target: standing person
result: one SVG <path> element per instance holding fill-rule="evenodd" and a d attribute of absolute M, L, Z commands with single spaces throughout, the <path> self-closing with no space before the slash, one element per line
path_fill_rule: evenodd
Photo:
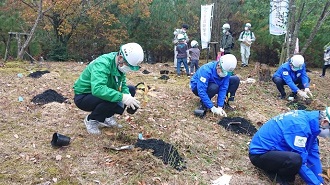
<path fill-rule="evenodd" d="M 230 26 L 227 22 L 226 24 L 224 24 L 222 28 L 223 30 L 223 34 L 222 38 L 220 42 L 220 52 L 223 52 L 225 54 L 230 54 L 231 52 L 231 50 L 234 46 L 234 40 L 231 34 L 230 30 Z"/>
<path fill-rule="evenodd" d="M 248 62 L 250 54 L 250 50 L 252 42 L 254 42 L 256 39 L 254 34 L 251 30 L 251 25 L 250 23 L 246 23 L 244 29 L 245 30 L 241 32 L 238 41 L 242 42 L 240 44 L 240 49 L 242 64 L 241 66 L 243 67 L 247 67 L 248 66 Z"/>
<path fill-rule="evenodd" d="M 306 184 L 311 185 L 318 185 L 323 184 L 322 171 L 322 167 L 319 152 L 318 140 L 317 136 L 324 137 L 330 137 L 329 127 L 330 109 L 328 106 L 324 111 L 315 111 L 296 110 L 279 115 L 266 122 L 255 134 L 250 142 L 249 153 L 249 158 L 253 165 L 265 171 L 267 175 L 272 181 L 276 181 L 280 184 L 293 184 L 295 180 L 295 175 L 299 174 Z"/>
<path fill-rule="evenodd" d="M 330 46 L 326 47 L 326 50 L 324 50 L 324 59 L 323 57 L 324 61 L 324 65 L 322 69 L 322 75 L 321 73 L 320 77 L 324 77 L 325 75 L 326 70 L 329 66 L 330 68 Z"/>
<path fill-rule="evenodd" d="M 185 39 L 184 35 L 180 34 L 176 37 L 178 38 L 178 43 L 176 48 L 177 54 L 176 59 L 177 57 L 177 73 L 178 77 L 180 77 L 181 69 L 181 63 L 183 63 L 186 70 L 186 74 L 189 78 L 190 76 L 187 60 L 188 56 L 188 47 L 185 41 Z"/>
<path fill-rule="evenodd" d="M 309 88 L 309 82 L 310 80 L 308 76 L 306 71 L 306 67 L 304 61 L 304 57 L 301 55 L 293 55 L 289 60 L 280 66 L 274 74 L 272 78 L 272 80 L 276 85 L 277 88 L 280 93 L 280 99 L 285 99 L 286 97 L 285 88 L 284 90 L 284 85 L 288 85 L 292 91 L 292 95 L 295 99 L 298 95 L 304 99 L 310 97 L 308 96 L 312 96 L 312 94 Z"/>
<path fill-rule="evenodd" d="M 226 94 L 228 90 L 232 92 L 233 97 L 237 89 L 238 88 L 229 90 L 228 87 L 235 87 L 230 85 L 232 83 L 237 83 L 237 81 L 230 81 L 230 76 L 227 74 L 230 73 L 235 69 L 237 64 L 237 60 L 235 56 L 231 54 L 228 54 L 221 57 L 219 61 L 213 61 L 205 64 L 198 69 L 191 79 L 190 83 L 190 87 L 193 93 L 200 98 L 201 106 L 197 109 L 205 111 L 209 109 L 215 114 L 226 117 L 227 115 L 223 108 L 226 98 Z M 216 105 L 214 105 L 211 99 L 217 94 L 218 96 Z"/>
<path fill-rule="evenodd" d="M 176 37 L 180 34 L 182 34 L 184 36 L 186 44 L 187 43 L 189 42 L 189 38 L 187 34 L 187 29 L 188 31 L 189 27 L 187 24 L 182 24 L 182 25 L 181 29 L 174 29 L 176 30 L 172 33 L 174 34 L 173 44 L 175 44 L 174 49 L 174 66 L 176 69 L 177 65 L 177 60 L 176 55 L 177 57 L 177 52 L 176 47 L 178 43 L 178 38 Z"/>
<path fill-rule="evenodd" d="M 128 43 L 121 46 L 119 52 L 113 52 L 106 54 L 100 56 L 87 65 L 87 66 L 83 71 L 80 76 L 75 82 L 73 87 L 75 96 L 74 97 L 74 101 L 77 107 L 82 110 L 92 112 L 84 118 L 84 122 L 88 133 L 93 134 L 101 134 L 99 127 L 122 127 L 116 121 L 113 115 L 116 114 L 122 114 L 127 106 L 127 112 L 134 114 L 136 110 L 140 107 L 140 102 L 134 98 L 135 92 L 135 87 L 126 85 L 126 72 L 135 71 L 139 70 L 139 64 L 144 60 L 144 55 L 142 47 L 136 43 Z"/>
<path fill-rule="evenodd" d="M 196 72 L 199 67 L 199 61 L 200 53 L 200 49 L 198 47 L 198 42 L 196 40 L 192 40 L 194 41 L 191 41 L 191 47 L 188 51 L 190 56 L 190 62 L 191 60 L 190 67 L 190 74 L 193 75 L 195 71 Z"/>

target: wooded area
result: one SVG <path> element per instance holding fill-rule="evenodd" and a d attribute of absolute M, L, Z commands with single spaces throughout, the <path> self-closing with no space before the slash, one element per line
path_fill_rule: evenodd
<path fill-rule="evenodd" d="M 281 55 L 285 58 L 293 53 L 296 38 L 299 38 L 300 52 L 304 55 L 310 66 L 321 66 L 323 62 L 323 47 L 330 42 L 328 38 L 330 0 L 287 0 L 289 4 L 288 37 L 269 35 L 269 23 L 270 1 L 245 0 L 219 0 L 215 1 L 207 0 L 172 0 L 168 1 L 156 0 L 123 0 L 35 0 L 31 1 L 21 0 L 5 0 L 0 5 L 0 57 L 5 58 L 6 48 L 10 48 L 7 52 L 9 58 L 22 58 L 25 53 L 26 60 L 32 58 L 38 60 L 42 55 L 46 60 L 57 61 L 66 61 L 71 60 L 87 62 L 101 54 L 118 50 L 120 44 L 128 42 L 139 42 L 146 52 L 146 56 L 149 62 L 164 62 L 171 61 L 173 57 L 173 46 L 172 41 L 174 29 L 180 28 L 181 24 L 186 23 L 190 26 L 188 33 L 190 40 L 194 39 L 200 42 L 200 11 L 201 5 L 214 3 L 214 11 L 212 35 L 211 41 L 216 42 L 220 40 L 222 32 L 221 28 L 224 23 L 229 23 L 236 43 L 232 53 L 239 57 L 239 48 L 238 37 L 246 22 L 250 22 L 257 39 L 252 46 L 251 60 L 276 66 L 280 61 Z M 20 45 L 13 41 L 16 37 L 11 38 L 9 32 L 23 33 L 27 35 Z M 206 58 L 207 51 L 203 50 L 202 58 Z"/>

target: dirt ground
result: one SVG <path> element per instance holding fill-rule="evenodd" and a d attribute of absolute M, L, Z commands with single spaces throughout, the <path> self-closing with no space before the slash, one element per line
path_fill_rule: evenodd
<path fill-rule="evenodd" d="M 193 111 L 198 105 L 199 100 L 189 89 L 189 78 L 185 76 L 177 77 L 171 63 L 143 64 L 140 72 L 128 74 L 128 84 L 136 85 L 141 82 L 150 88 L 139 87 L 137 97 L 142 103 L 142 107 L 133 115 L 126 113 L 116 116 L 118 122 L 124 126 L 120 129 L 103 128 L 100 136 L 89 135 L 86 131 L 83 120 L 88 113 L 78 109 L 73 102 L 72 85 L 86 65 L 75 62 L 49 62 L 40 66 L 22 62 L 8 62 L 0 69 L 1 75 L 0 82 L 1 86 L 0 113 L 0 184 L 112 184 L 165 185 L 208 184 L 226 174 L 231 176 L 230 185 L 249 184 L 253 185 L 262 184 L 273 184 L 264 175 L 251 164 L 248 158 L 248 147 L 252 135 L 232 132 L 219 124 L 222 118 L 209 113 L 202 119 L 193 115 Z M 302 104 L 308 109 L 321 109 L 330 104 L 329 92 L 330 88 L 329 71 L 324 79 L 319 77 L 321 69 L 310 69 L 311 89 L 315 98 L 310 102 L 300 102 L 288 104 L 290 101 L 277 99 L 278 92 L 273 82 L 259 82 L 257 77 L 250 72 L 254 70 L 253 64 L 246 68 L 239 67 L 234 71 L 241 78 L 241 83 L 236 94 L 235 102 L 231 105 L 237 109 L 233 111 L 227 111 L 228 117 L 237 117 L 242 118 L 257 129 L 268 119 L 280 113 L 296 108 Z M 129 145 L 133 145 L 138 141 L 139 133 L 146 139 L 160 140 L 174 147 L 176 156 L 180 156 L 184 162 L 184 169 L 178 170 L 171 165 L 171 160 L 166 164 L 162 158 L 154 154 L 152 149 L 142 149 L 138 146 L 132 149 L 116 151 L 110 148 Z M 71 137 L 71 142 L 67 147 L 55 148 L 51 147 L 51 139 L 55 132 Z M 320 139 L 321 156 L 325 171 L 330 168 L 329 146 L 329 140 Z M 60 96 L 60 101 L 36 103 L 32 100 L 48 90 Z M 35 79 L 29 75 L 35 71 L 50 71 Z M 247 80 L 249 76 L 257 80 L 254 84 Z M 163 149 L 166 157 L 173 150 Z M 296 185 L 305 184 L 297 177 Z M 276 69 L 271 67 L 272 74 Z"/>

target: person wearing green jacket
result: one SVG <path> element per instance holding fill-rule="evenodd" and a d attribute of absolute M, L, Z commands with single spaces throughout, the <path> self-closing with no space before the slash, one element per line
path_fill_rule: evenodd
<path fill-rule="evenodd" d="M 83 71 L 80 76 L 75 82 L 73 87 L 75 96 L 74 97 L 74 102 L 79 109 L 86 111 L 91 112 L 84 120 L 85 125 L 88 133 L 93 134 L 101 134 L 99 127 L 123 127 L 118 124 L 113 116 L 115 114 L 122 114 L 127 106 L 127 112 L 134 114 L 136 110 L 140 107 L 140 102 L 134 98 L 135 92 L 135 87 L 126 84 L 126 73 L 132 71 L 136 71 L 140 69 L 139 64 L 144 60 L 144 53 L 142 47 L 136 43 L 128 43 L 121 46 L 119 52 L 113 52 L 106 54 L 100 56 L 87 65 L 87 66 Z"/>

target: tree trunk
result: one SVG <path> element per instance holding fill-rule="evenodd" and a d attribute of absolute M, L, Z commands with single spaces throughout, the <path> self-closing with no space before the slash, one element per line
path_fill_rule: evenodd
<path fill-rule="evenodd" d="M 40 19 L 41 19 L 43 13 L 42 10 L 42 4 L 43 0 L 40 0 L 39 3 L 38 14 L 35 22 L 25 42 L 21 48 L 18 54 L 17 58 L 22 60 L 25 52 L 25 50 L 28 46 L 34 34 L 36 28 Z"/>
<path fill-rule="evenodd" d="M 302 48 L 300 53 L 303 54 L 304 54 L 304 53 L 310 45 L 315 36 L 326 19 L 329 15 L 330 11 L 329 12 L 330 2 L 329 0 L 325 5 L 321 15 L 320 16 L 317 22 L 315 27 L 314 27 L 312 31 L 303 48 Z"/>

